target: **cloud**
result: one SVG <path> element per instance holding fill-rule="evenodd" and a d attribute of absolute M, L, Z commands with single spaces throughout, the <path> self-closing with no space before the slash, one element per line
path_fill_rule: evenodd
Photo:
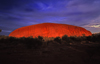
<path fill-rule="evenodd" d="M 91 27 L 100 28 L 100 25 L 91 25 L 93 26 L 89 26 Z"/>

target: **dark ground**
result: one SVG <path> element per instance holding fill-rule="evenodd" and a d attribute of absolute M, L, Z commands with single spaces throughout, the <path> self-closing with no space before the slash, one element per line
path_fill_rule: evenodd
<path fill-rule="evenodd" d="M 14 46 L 16 47 L 9 45 L 11 46 L 6 46 L 3 44 L 1 44 L 0 47 L 0 64 L 100 64 L 100 44 L 96 43 L 88 43 L 86 44 L 73 44 L 69 45 L 61 44 L 50 44 L 47 46 L 43 46 L 39 49 L 35 49 L 29 48 L 31 49 L 26 48 L 25 45 L 19 44 L 18 46 Z M 3 45 L 3 48 L 2 46 Z"/>

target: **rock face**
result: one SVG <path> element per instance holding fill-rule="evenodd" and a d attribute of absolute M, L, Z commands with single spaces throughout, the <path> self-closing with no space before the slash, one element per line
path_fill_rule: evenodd
<path fill-rule="evenodd" d="M 59 37 L 57 36 L 62 37 L 63 35 L 74 36 L 83 36 L 84 33 L 86 35 L 84 36 L 89 36 L 93 34 L 89 31 L 81 27 L 71 25 L 65 24 L 50 23 L 42 23 L 40 24 L 32 25 L 19 28 L 10 33 L 9 36 L 15 37 L 19 37 L 17 38 L 22 37 L 27 37 L 31 36 L 36 37 L 40 36 L 45 37 Z"/>

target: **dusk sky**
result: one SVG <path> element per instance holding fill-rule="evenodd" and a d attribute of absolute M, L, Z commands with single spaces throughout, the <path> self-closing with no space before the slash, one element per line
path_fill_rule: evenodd
<path fill-rule="evenodd" d="M 0 31 L 0 35 L 8 35 L 14 30 L 21 27 L 35 24 L 44 23 L 55 23 L 68 24 L 82 27 L 92 32 L 93 33 L 100 32 L 100 0 L 0 0 L 0 28 L 2 31 L 1 33 Z"/>

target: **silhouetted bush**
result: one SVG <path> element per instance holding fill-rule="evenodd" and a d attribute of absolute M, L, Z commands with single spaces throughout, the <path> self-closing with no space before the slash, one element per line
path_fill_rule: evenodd
<path fill-rule="evenodd" d="M 78 40 L 74 37 L 73 36 L 69 37 L 70 39 L 74 41 Z"/>
<path fill-rule="evenodd" d="M 91 36 L 87 36 L 86 39 L 87 41 L 91 41 L 92 39 L 92 37 Z"/>
<path fill-rule="evenodd" d="M 20 38 L 10 37 L 6 39 L 2 38 L 0 40 L 0 45 L 2 43 L 6 45 L 7 46 L 13 46 L 14 47 L 18 45 L 19 44 L 25 45 L 28 49 L 36 49 L 40 48 L 43 43 L 40 39 L 36 38 L 36 39 L 28 37 L 29 38 L 23 38 L 25 37 Z"/>
<path fill-rule="evenodd" d="M 65 40 L 69 38 L 67 37 L 69 36 L 65 35 L 63 37 L 62 35 L 62 40 Z"/>
<path fill-rule="evenodd" d="M 56 37 L 55 39 L 54 37 L 54 41 L 59 42 L 57 43 L 61 44 L 61 40 L 60 37 Z"/>
<path fill-rule="evenodd" d="M 67 43 L 71 43 L 73 41 L 70 39 L 71 38 L 66 35 L 65 34 L 62 38 L 62 40 L 66 41 Z"/>
<path fill-rule="evenodd" d="M 16 41 L 16 38 L 12 37 L 10 37 L 7 39 L 11 42 Z"/>
<path fill-rule="evenodd" d="M 35 49 L 40 48 L 40 47 L 43 43 L 41 40 L 37 39 L 30 38 L 26 38 L 25 41 L 25 45 L 26 43 L 27 48 L 31 49 L 31 48 Z"/>
<path fill-rule="evenodd" d="M 81 40 L 81 38 L 72 36 L 71 36 L 68 38 L 72 40 L 70 41 L 76 42 L 80 42 Z"/>
<path fill-rule="evenodd" d="M 38 36 L 38 39 L 42 40 L 44 38 L 42 36 Z"/>
<path fill-rule="evenodd" d="M 100 42 L 100 40 L 99 37 L 100 35 L 99 34 L 92 34 L 92 36 L 86 38 L 89 39 L 91 42 Z M 90 39 L 89 39 L 90 38 Z"/>
<path fill-rule="evenodd" d="M 2 31 L 0 28 L 0 33 Z"/>

